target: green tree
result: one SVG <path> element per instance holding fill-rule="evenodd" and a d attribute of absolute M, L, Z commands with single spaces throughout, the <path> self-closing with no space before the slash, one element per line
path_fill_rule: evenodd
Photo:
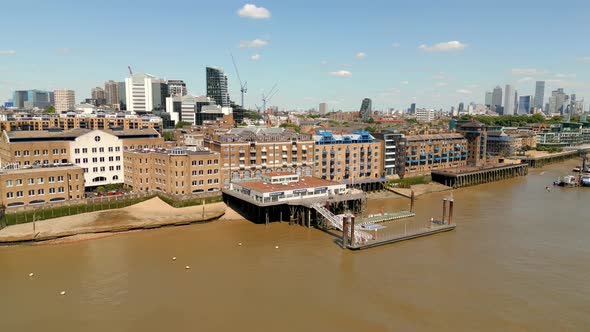
<path fill-rule="evenodd" d="M 100 186 L 96 188 L 96 192 L 99 194 L 103 194 L 105 191 L 106 190 L 105 187 L 101 186 Z"/>
<path fill-rule="evenodd" d="M 182 128 L 186 126 L 190 126 L 191 124 L 191 123 L 184 121 L 180 121 L 176 124 L 175 128 Z"/>
<path fill-rule="evenodd" d="M 50 106 L 48 107 L 44 110 L 43 111 L 44 114 L 52 114 L 56 113 L 55 107 L 54 106 Z"/>
<path fill-rule="evenodd" d="M 172 132 L 168 131 L 165 131 L 162 133 L 162 137 L 166 140 L 164 141 L 172 141 L 174 140 L 174 136 Z"/>

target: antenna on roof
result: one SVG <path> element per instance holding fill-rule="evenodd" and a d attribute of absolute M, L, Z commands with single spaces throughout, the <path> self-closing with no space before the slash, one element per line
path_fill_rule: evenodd
<path fill-rule="evenodd" d="M 129 64 L 128 69 L 131 77 L 132 76 L 133 76 L 132 68 Z"/>

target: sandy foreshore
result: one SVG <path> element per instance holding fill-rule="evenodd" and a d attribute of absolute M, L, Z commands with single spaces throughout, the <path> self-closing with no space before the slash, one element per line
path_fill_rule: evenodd
<path fill-rule="evenodd" d="M 0 231 L 0 244 L 6 244 L 31 241 L 49 241 L 62 243 L 78 241 L 108 236 L 114 233 L 153 228 L 171 225 L 183 225 L 193 223 L 204 222 L 218 219 L 231 220 L 241 219 L 240 215 L 227 207 L 223 202 L 175 209 L 158 198 L 154 198 L 144 202 L 124 208 L 87 213 L 35 222 L 33 232 L 33 223 L 29 223 L 9 226 Z"/>

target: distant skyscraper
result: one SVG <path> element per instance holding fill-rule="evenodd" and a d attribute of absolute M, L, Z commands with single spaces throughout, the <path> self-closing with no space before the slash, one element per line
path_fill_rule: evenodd
<path fill-rule="evenodd" d="M 491 108 L 492 104 L 493 95 L 492 91 L 486 91 L 485 96 L 485 103 L 486 107 Z"/>
<path fill-rule="evenodd" d="M 230 107 L 230 101 L 228 91 L 228 80 L 222 69 L 219 69 L 210 67 L 206 67 L 207 98 L 208 97 L 212 98 L 217 104 L 223 107 Z"/>
<path fill-rule="evenodd" d="M 105 89 L 104 87 L 105 94 L 106 104 L 111 106 L 115 105 L 119 105 L 118 83 L 114 81 L 110 80 L 110 81 L 105 82 Z"/>
<path fill-rule="evenodd" d="M 505 90 L 504 92 L 505 96 L 504 101 L 504 110 L 503 115 L 515 115 L 515 93 L 514 88 L 512 85 L 508 84 L 505 86 Z"/>
<path fill-rule="evenodd" d="M 459 102 L 458 109 L 459 114 L 463 112 L 464 112 L 464 104 L 462 101 L 460 104 Z"/>
<path fill-rule="evenodd" d="M 55 104 L 55 110 L 59 113 L 74 110 L 75 104 L 75 92 L 72 90 L 54 90 Z"/>
<path fill-rule="evenodd" d="M 360 109 L 359 114 L 362 120 L 366 120 L 370 118 L 372 115 L 372 103 L 371 99 L 367 98 L 364 98 L 362 102 Z"/>
<path fill-rule="evenodd" d="M 319 113 L 323 115 L 327 113 L 327 103 L 320 103 L 319 106 Z"/>
<path fill-rule="evenodd" d="M 566 110 L 566 99 L 567 95 L 564 92 L 563 88 L 559 88 L 559 89 L 552 91 L 552 95 L 549 98 L 548 108 L 547 113 L 550 114 L 558 113 L 563 115 Z"/>
<path fill-rule="evenodd" d="M 94 99 L 98 100 L 99 99 L 105 99 L 105 91 L 103 88 L 99 87 L 94 87 L 96 88 L 92 88 L 91 94 L 91 98 Z"/>
<path fill-rule="evenodd" d="M 492 101 L 491 110 L 499 113 L 499 109 L 501 108 L 502 102 L 502 89 L 500 86 L 496 86 L 493 91 L 492 96 Z"/>
<path fill-rule="evenodd" d="M 410 108 L 410 112 L 408 113 L 412 114 L 415 114 L 416 112 L 416 103 L 411 103 Z"/>
<path fill-rule="evenodd" d="M 534 107 L 540 109 L 542 109 L 544 104 L 545 81 L 536 81 L 535 88 L 534 103 Z"/>
<path fill-rule="evenodd" d="M 18 91 L 14 91 L 13 98 L 14 107 L 18 108 L 31 109 L 35 108 L 44 109 L 54 104 L 54 92 L 38 90 L 22 90 Z"/>
<path fill-rule="evenodd" d="M 125 83 L 127 110 L 136 113 L 147 113 L 153 111 L 153 102 L 152 81 L 157 79 L 153 76 L 142 73 L 138 73 L 125 79 Z"/>
<path fill-rule="evenodd" d="M 518 106 L 518 114 L 530 114 L 532 113 L 533 105 L 533 97 L 531 96 L 520 96 Z"/>
<path fill-rule="evenodd" d="M 184 81 L 180 80 L 168 80 L 168 95 L 171 96 L 179 95 L 183 96 L 187 95 L 187 91 L 186 84 Z"/>
<path fill-rule="evenodd" d="M 127 110 L 126 93 L 126 89 L 125 82 L 117 82 L 117 86 L 118 100 L 120 110 Z"/>

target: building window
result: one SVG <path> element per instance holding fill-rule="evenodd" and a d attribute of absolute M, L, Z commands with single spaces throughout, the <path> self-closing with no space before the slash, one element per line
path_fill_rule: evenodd
<path fill-rule="evenodd" d="M 116 156 L 115 159 L 116 161 L 120 161 L 120 156 Z"/>
<path fill-rule="evenodd" d="M 196 166 L 197 164 L 197 163 L 194 159 L 192 162 L 192 166 Z"/>
<path fill-rule="evenodd" d="M 12 187 L 13 185 L 13 181 L 11 180 L 7 180 L 6 183 L 6 187 Z"/>
<path fill-rule="evenodd" d="M 100 169 L 101 172 L 104 172 L 106 170 L 105 166 L 101 166 Z"/>
<path fill-rule="evenodd" d="M 97 153 L 97 148 L 92 148 L 92 153 Z"/>
<path fill-rule="evenodd" d="M 114 148 L 112 147 L 108 147 L 108 152 L 113 152 Z"/>
<path fill-rule="evenodd" d="M 59 193 L 64 193 L 65 190 L 64 187 L 59 187 L 58 190 Z"/>
<path fill-rule="evenodd" d="M 14 155 L 15 153 L 15 157 L 20 157 L 21 154 L 20 151 L 15 151 Z"/>
<path fill-rule="evenodd" d="M 208 171 L 207 169 L 207 174 L 212 174 L 212 170 L 210 168 Z"/>
<path fill-rule="evenodd" d="M 16 182 L 16 186 L 22 186 L 23 184 L 23 180 L 21 179 L 17 179 Z"/>
<path fill-rule="evenodd" d="M 64 180 L 64 176 L 58 176 L 58 182 L 63 182 Z"/>
<path fill-rule="evenodd" d="M 23 153 L 24 156 L 29 156 L 30 154 L 30 152 L 28 150 L 24 150 Z"/>
<path fill-rule="evenodd" d="M 48 155 L 48 150 L 46 149 L 43 150 L 43 155 Z"/>
<path fill-rule="evenodd" d="M 44 181 L 43 177 L 39 177 L 37 180 L 38 185 L 39 184 L 43 184 L 44 182 Z"/>
<path fill-rule="evenodd" d="M 94 138 L 95 142 L 100 142 L 101 138 L 100 136 L 95 136 Z"/>
<path fill-rule="evenodd" d="M 44 189 L 38 189 L 38 195 L 44 195 Z"/>
<path fill-rule="evenodd" d="M 198 174 L 201 175 L 205 174 L 204 173 L 204 171 L 203 170 L 199 170 Z"/>
<path fill-rule="evenodd" d="M 48 178 L 48 182 L 50 183 L 54 183 L 55 181 L 55 177 L 53 176 L 49 176 Z"/>
<path fill-rule="evenodd" d="M 78 164 L 82 161 L 81 160 L 80 158 L 76 158 L 75 161 L 76 164 Z"/>
<path fill-rule="evenodd" d="M 104 162 L 105 160 L 105 158 L 103 157 L 101 157 L 99 158 L 100 162 Z"/>
<path fill-rule="evenodd" d="M 99 150 L 99 152 L 104 153 L 104 147 L 100 147 Z"/>
<path fill-rule="evenodd" d="M 115 147 L 115 151 L 118 152 L 120 151 L 120 147 Z"/>
<path fill-rule="evenodd" d="M 34 183 L 34 178 L 30 178 L 29 177 L 28 182 L 29 185 L 33 185 Z"/>
<path fill-rule="evenodd" d="M 40 151 L 38 150 L 34 150 L 34 155 L 36 156 L 40 155 Z"/>
<path fill-rule="evenodd" d="M 112 156 L 109 157 L 109 162 L 113 162 L 114 161 L 114 157 Z"/>
<path fill-rule="evenodd" d="M 83 168 L 83 172 L 86 173 L 88 173 L 88 168 Z"/>
<path fill-rule="evenodd" d="M 51 187 L 50 189 L 49 187 L 49 194 L 55 194 L 55 188 Z"/>
<path fill-rule="evenodd" d="M 83 163 L 88 163 L 88 158 L 84 158 L 82 159 Z"/>
<path fill-rule="evenodd" d="M 114 171 L 114 166 L 109 166 L 109 171 Z"/>
<path fill-rule="evenodd" d="M 82 148 L 82 153 L 86 154 L 88 151 L 88 149 L 86 148 Z"/>
<path fill-rule="evenodd" d="M 199 160 L 198 164 L 200 165 L 204 165 L 204 164 L 203 160 Z"/>
<path fill-rule="evenodd" d="M 119 171 L 121 170 L 121 166 L 116 166 L 116 170 Z"/>
<path fill-rule="evenodd" d="M 207 160 L 207 164 L 210 165 L 212 164 L 212 160 Z"/>
<path fill-rule="evenodd" d="M 13 192 L 7 192 L 6 194 L 6 198 L 9 199 L 13 198 L 14 196 L 13 197 Z"/>
<path fill-rule="evenodd" d="M 78 148 L 77 148 L 74 150 L 75 154 L 79 154 L 80 153 L 80 149 Z M 54 149 L 54 154 L 58 153 L 56 152 L 58 151 Z"/>
<path fill-rule="evenodd" d="M 35 190 L 29 190 L 28 193 L 29 196 L 35 196 Z"/>
<path fill-rule="evenodd" d="M 24 195 L 23 196 L 23 191 L 17 191 L 16 193 L 16 197 L 19 198 L 23 197 Z"/>
<path fill-rule="evenodd" d="M 61 154 L 64 155 L 68 152 L 67 151 L 66 149 L 61 149 Z"/>

